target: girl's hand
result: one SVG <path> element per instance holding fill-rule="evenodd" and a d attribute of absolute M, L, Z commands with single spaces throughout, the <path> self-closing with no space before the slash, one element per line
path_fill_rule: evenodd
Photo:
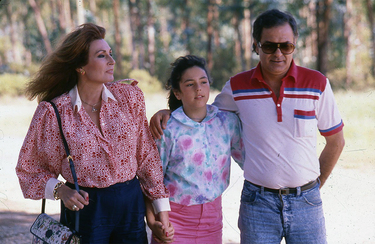
<path fill-rule="evenodd" d="M 57 193 L 59 197 L 63 202 L 66 208 L 67 208 L 73 211 L 77 211 L 84 208 L 84 206 L 88 205 L 89 203 L 89 194 L 81 189 L 79 193 L 74 189 L 72 189 L 65 185 L 63 185 L 57 189 Z"/>
<path fill-rule="evenodd" d="M 153 224 L 149 223 L 149 226 L 152 231 L 152 235 L 155 240 L 160 243 L 170 243 L 174 241 L 174 229 L 171 223 L 170 222 L 168 228 L 165 228 L 161 222 L 159 221 L 155 221 Z"/>
<path fill-rule="evenodd" d="M 169 221 L 169 218 L 168 211 L 163 211 L 158 213 L 158 218 L 162 224 L 163 232 L 164 235 L 163 236 L 162 240 L 167 243 L 171 242 L 173 241 L 174 233 L 174 229 L 172 225 Z"/>
<path fill-rule="evenodd" d="M 172 225 L 169 221 L 168 211 L 164 211 L 160 212 L 157 214 L 155 214 L 152 205 L 151 200 L 146 197 L 145 196 L 146 214 L 147 224 L 151 230 L 153 234 L 154 235 L 152 235 L 155 240 L 160 243 L 169 243 L 173 242 L 174 233 L 174 229 Z"/>

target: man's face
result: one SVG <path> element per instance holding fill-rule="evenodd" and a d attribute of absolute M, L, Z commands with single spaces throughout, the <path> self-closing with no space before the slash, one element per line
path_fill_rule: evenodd
<path fill-rule="evenodd" d="M 254 43 L 256 46 L 256 50 L 260 57 L 262 72 L 263 76 L 265 80 L 272 79 L 275 81 L 281 80 L 285 75 L 288 71 L 293 58 L 293 53 L 289 54 L 283 54 L 278 47 L 275 52 L 271 54 L 264 53 L 261 48 L 256 44 L 258 44 L 255 40 Z M 263 28 L 260 43 L 261 45 L 268 42 L 275 43 L 291 43 L 295 44 L 295 39 L 293 31 L 289 24 L 285 23 L 284 25 L 270 28 Z"/>

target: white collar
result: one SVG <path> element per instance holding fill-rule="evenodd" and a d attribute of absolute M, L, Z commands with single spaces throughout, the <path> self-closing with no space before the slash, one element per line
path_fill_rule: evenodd
<path fill-rule="evenodd" d="M 74 109 L 77 109 L 74 111 L 78 111 L 81 109 L 82 105 L 82 101 L 80 98 L 78 91 L 77 85 L 75 85 L 68 93 L 71 99 L 72 104 Z M 103 83 L 102 95 L 102 99 L 103 101 L 108 102 L 108 98 L 113 99 L 111 100 L 117 101 L 113 95 Z"/>

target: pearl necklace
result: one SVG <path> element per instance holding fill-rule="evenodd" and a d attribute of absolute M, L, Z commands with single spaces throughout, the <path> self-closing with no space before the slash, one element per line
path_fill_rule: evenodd
<path fill-rule="evenodd" d="M 88 103 L 83 100 L 82 99 L 81 97 L 81 101 L 86 104 L 92 107 L 91 113 L 92 111 L 93 113 L 98 111 L 99 110 L 94 107 L 99 103 L 101 102 L 99 100 L 97 103 L 93 104 L 93 105 Z"/>

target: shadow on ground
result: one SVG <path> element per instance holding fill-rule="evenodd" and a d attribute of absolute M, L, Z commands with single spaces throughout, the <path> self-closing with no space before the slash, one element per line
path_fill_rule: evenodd
<path fill-rule="evenodd" d="M 32 235 L 29 230 L 32 224 L 38 215 L 39 214 L 31 214 L 23 212 L 14 212 L 6 211 L 8 212 L 0 211 L 0 244 L 30 244 L 32 239 Z M 51 216 L 58 219 L 60 215 L 53 215 Z"/>

